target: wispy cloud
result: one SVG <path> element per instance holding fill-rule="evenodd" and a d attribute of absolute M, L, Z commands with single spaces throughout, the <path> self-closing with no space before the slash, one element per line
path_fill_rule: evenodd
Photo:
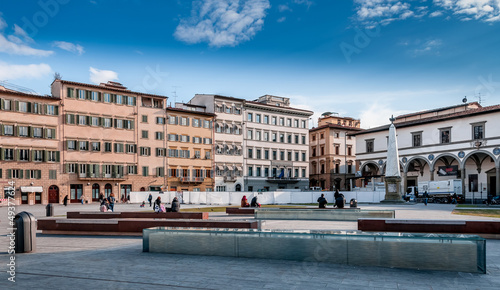
<path fill-rule="evenodd" d="M 413 49 L 409 51 L 411 55 L 415 57 L 427 54 L 431 54 L 438 55 L 440 54 L 439 49 L 442 45 L 443 44 L 441 40 L 439 39 L 432 39 L 426 41 L 422 43 L 418 43 L 416 48 Z"/>
<path fill-rule="evenodd" d="M 18 65 L 14 64 L 8 64 L 0 61 L 0 79 L 5 79 L 10 80 L 27 78 L 30 79 L 35 79 L 51 75 L 52 71 L 51 67 L 47 64 L 42 63 L 40 64 Z"/>
<path fill-rule="evenodd" d="M 270 8 L 270 4 L 268 0 L 205 0 L 193 2 L 193 7 L 192 16 L 188 19 L 182 19 L 176 29 L 174 36 L 179 40 L 190 44 L 206 42 L 212 47 L 235 46 L 242 42 L 250 40 L 256 33 L 262 29 L 266 15 L 266 11 Z"/>
<path fill-rule="evenodd" d="M 34 42 L 22 28 L 15 24 L 14 27 L 14 34 L 7 35 L 4 33 L 0 32 L 0 53 L 1 52 L 9 54 L 20 55 L 40 56 L 44 57 L 52 55 L 53 51 L 42 50 L 33 48 L 26 43 L 34 44 Z M 6 21 L 2 18 L 0 13 L 0 31 L 1 31 L 7 27 Z"/>
<path fill-rule="evenodd" d="M 54 41 L 53 44 L 53 46 L 55 46 L 59 48 L 76 54 L 81 55 L 85 52 L 83 47 L 81 45 L 63 41 Z"/>
<path fill-rule="evenodd" d="M 280 23 L 284 22 L 286 19 L 286 17 L 282 17 L 278 19 L 277 22 Z"/>
<path fill-rule="evenodd" d="M 361 126 L 364 128 L 371 128 L 387 124 L 389 123 L 389 117 L 393 115 L 396 116 L 408 113 L 411 111 L 403 110 L 396 110 L 388 103 L 375 102 L 362 109 L 360 114 Z"/>
<path fill-rule="evenodd" d="M 390 0 L 355 0 L 356 6 L 356 15 L 355 19 L 363 25 L 368 27 L 372 27 L 376 25 L 386 25 L 397 20 L 402 20 L 412 18 L 421 18 L 425 16 L 432 17 L 439 17 L 443 15 L 447 12 L 451 12 L 453 16 L 463 21 L 476 20 L 487 22 L 491 22 L 500 21 L 500 0 L 435 0 L 431 1 L 423 0 L 408 1 Z M 429 10 L 435 10 L 430 13 Z"/>
<path fill-rule="evenodd" d="M 107 81 L 111 81 L 118 80 L 118 75 L 116 72 L 109 70 L 102 70 L 91 67 L 90 66 L 89 72 L 90 70 L 90 81 L 95 84 L 106 83 Z"/>

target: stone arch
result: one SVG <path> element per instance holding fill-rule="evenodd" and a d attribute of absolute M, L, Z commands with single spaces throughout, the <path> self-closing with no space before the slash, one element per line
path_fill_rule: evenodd
<path fill-rule="evenodd" d="M 431 167 L 431 163 L 426 157 L 420 156 L 414 156 L 407 160 L 407 161 L 404 167 L 403 168 L 404 172 L 408 172 L 409 167 L 412 162 L 418 160 L 422 160 L 429 166 L 429 170 Z"/>
<path fill-rule="evenodd" d="M 459 170 L 463 168 L 459 157 L 451 153 L 443 153 L 439 155 L 435 157 L 435 158 L 432 162 L 430 166 L 431 170 L 435 170 L 435 166 L 438 160 L 439 160 L 443 157 L 449 157 L 454 159 L 458 162 Z"/>
<path fill-rule="evenodd" d="M 497 159 L 492 152 L 491 154 L 491 152 L 484 150 L 476 150 L 469 152 L 463 159 L 460 165 L 463 169 L 468 159 L 472 156 L 476 154 L 484 154 L 492 158 L 495 165 L 497 166 L 499 165 L 500 157 L 498 161 Z"/>
<path fill-rule="evenodd" d="M 371 165 L 376 168 L 378 173 L 382 172 L 380 167 L 376 162 L 372 161 L 368 161 L 364 163 L 363 163 L 360 168 L 360 171 L 363 173 L 365 169 L 365 167 Z"/>

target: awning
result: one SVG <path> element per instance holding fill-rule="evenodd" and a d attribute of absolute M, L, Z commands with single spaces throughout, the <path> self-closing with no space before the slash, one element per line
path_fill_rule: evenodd
<path fill-rule="evenodd" d="M 237 150 L 242 150 L 242 147 L 238 145 L 236 147 Z"/>
<path fill-rule="evenodd" d="M 234 167 L 232 166 L 227 166 L 227 167 L 229 171 L 233 171 L 234 169 Z"/>
<path fill-rule="evenodd" d="M 227 144 L 228 150 L 231 150 L 235 147 L 233 145 L 229 144 Z"/>
<path fill-rule="evenodd" d="M 41 192 L 39 193 L 43 192 L 43 187 L 41 186 L 21 186 L 20 188 L 21 192 Z"/>
<path fill-rule="evenodd" d="M 242 167 L 238 166 L 237 169 L 238 171 L 242 171 Z"/>
<path fill-rule="evenodd" d="M 218 168 L 216 169 L 223 171 L 224 170 L 224 166 L 220 165 L 216 167 Z"/>
<path fill-rule="evenodd" d="M 236 125 L 236 127 L 239 131 L 240 130 L 243 128 L 239 125 Z"/>
<path fill-rule="evenodd" d="M 224 123 L 220 122 L 216 122 L 217 126 L 221 128 L 224 128 Z"/>

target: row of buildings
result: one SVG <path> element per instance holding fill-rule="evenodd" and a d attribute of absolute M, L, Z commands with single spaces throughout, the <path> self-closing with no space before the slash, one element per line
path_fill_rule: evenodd
<path fill-rule="evenodd" d="M 96 201 L 101 193 L 108 197 L 112 192 L 117 197 L 127 196 L 130 191 L 267 191 L 282 189 L 304 190 L 308 188 L 349 190 L 383 181 L 387 151 L 387 138 L 389 125 L 363 130 L 359 120 L 326 113 L 319 118 L 317 127 L 309 129 L 309 123 L 313 112 L 291 107 L 289 98 L 266 95 L 253 101 L 218 95 L 197 94 L 188 102 L 167 106 L 167 97 L 131 91 L 117 82 L 94 85 L 55 79 L 51 86 L 51 95 L 35 95 L 0 87 L 0 182 L 6 187 L 8 182 L 15 182 L 16 198 L 19 203 L 60 203 L 66 195 L 73 203 L 83 199 L 89 202 Z M 394 121 L 398 134 L 400 161 L 404 187 L 417 185 L 419 181 L 461 179 L 463 194 L 500 195 L 500 151 L 499 106 L 482 107 L 478 102 L 465 104 L 399 116 Z"/>
<path fill-rule="evenodd" d="M 119 83 L 113 82 L 94 85 L 56 79 L 51 86 L 51 95 L 37 95 L 0 87 L 0 180 L 7 189 L 7 182 L 15 181 L 16 199 L 19 203 L 60 203 L 66 195 L 73 202 L 98 200 L 100 192 L 108 197 L 112 192 L 119 199 L 133 191 L 250 191 L 284 189 L 306 189 L 309 185 L 309 120 L 313 112 L 290 107 L 290 99 L 267 95 L 253 101 L 217 95 L 196 95 L 187 103 L 177 103 L 173 106 L 167 106 L 167 97 L 131 91 Z"/>

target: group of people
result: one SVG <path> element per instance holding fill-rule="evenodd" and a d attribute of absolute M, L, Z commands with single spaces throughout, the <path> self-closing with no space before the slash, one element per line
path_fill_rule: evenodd
<path fill-rule="evenodd" d="M 336 190 L 334 194 L 335 204 L 334 202 L 334 207 L 341 208 L 343 208 L 345 204 L 345 199 L 344 195 L 337 190 Z M 324 194 L 321 194 L 321 195 L 317 200 L 319 208 L 326 208 L 328 202 Z"/>
<path fill-rule="evenodd" d="M 100 211 L 103 212 L 111 211 L 112 213 L 114 210 L 114 205 L 116 200 L 113 193 L 111 193 L 109 197 L 105 198 L 103 194 L 101 193 L 99 196 L 100 207 Z"/>
<path fill-rule="evenodd" d="M 246 196 L 247 195 L 244 195 L 241 200 L 241 207 L 255 207 L 260 208 L 261 206 L 261 205 L 257 200 L 257 196 L 254 196 L 252 199 L 250 204 L 249 205 L 248 200 Z"/>
<path fill-rule="evenodd" d="M 162 204 L 161 198 L 159 195 L 156 200 L 154 202 L 153 210 L 158 213 L 161 212 L 179 212 L 180 210 L 180 203 L 177 197 L 174 197 L 171 204 L 171 207 L 169 208 Z M 152 199 L 152 197 L 151 193 L 148 199 L 149 200 L 153 200 Z M 150 205 L 151 205 L 151 201 L 150 201 Z"/>

